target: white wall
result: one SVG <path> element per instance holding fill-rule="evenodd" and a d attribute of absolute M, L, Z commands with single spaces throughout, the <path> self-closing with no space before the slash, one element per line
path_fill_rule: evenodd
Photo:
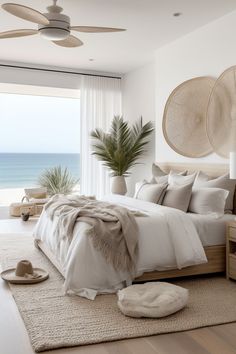
<path fill-rule="evenodd" d="M 128 120 L 131 124 L 137 120 L 141 115 L 143 118 L 143 122 L 151 121 L 155 122 L 155 63 L 153 62 L 146 65 L 125 75 L 122 80 L 122 93 L 123 105 L 122 109 L 124 118 Z M 150 144 L 147 147 L 148 152 L 141 158 L 140 162 L 145 162 L 145 165 L 136 166 L 132 171 L 132 175 L 127 180 L 129 194 L 131 195 L 134 190 L 134 183 L 139 180 L 145 178 L 150 179 L 151 173 L 151 165 L 154 160 L 155 152 L 155 134 L 152 135 Z"/>
<path fill-rule="evenodd" d="M 155 60 L 151 63 L 143 67 L 129 73 L 123 78 L 123 108 L 124 116 L 131 122 L 135 120 L 138 116 L 142 114 L 145 120 L 153 120 L 155 116 L 156 125 L 155 138 L 155 155 L 153 151 L 153 146 L 149 149 L 149 153 L 145 158 L 145 165 L 135 169 L 129 184 L 133 185 L 135 181 L 149 177 L 152 160 L 164 162 L 164 161 L 175 162 L 227 163 L 227 159 L 224 159 L 213 153 L 203 158 L 193 159 L 187 158 L 176 153 L 169 147 L 164 138 L 162 131 L 162 120 L 165 104 L 169 96 L 173 89 L 184 81 L 199 76 L 207 76 L 218 77 L 225 69 L 236 64 L 235 26 L 236 20 L 236 11 L 235 11 L 163 47 L 156 51 Z"/>
<path fill-rule="evenodd" d="M 156 161 L 187 162 L 226 163 L 228 161 L 214 154 L 212 154 L 200 159 L 190 159 L 177 154 L 166 143 L 163 136 L 161 127 L 164 107 L 167 99 L 173 89 L 178 85 L 184 81 L 199 76 L 209 76 L 218 77 L 225 69 L 236 64 L 235 26 L 236 21 L 236 11 L 197 30 L 162 48 L 156 52 L 156 124 Z"/>
<path fill-rule="evenodd" d="M 208 76 L 217 77 L 226 69 L 231 66 L 236 65 L 236 54 L 235 35 L 236 11 L 227 15 L 157 50 L 155 54 L 155 60 L 151 63 L 127 74 L 123 79 L 123 109 L 124 117 L 132 122 L 142 114 L 145 121 L 150 120 L 155 120 L 156 124 L 155 139 L 152 139 L 152 146 L 149 147 L 149 151 L 145 158 L 145 164 L 135 169 L 128 181 L 129 191 L 129 195 L 133 190 L 133 183 L 141 179 L 150 177 L 151 165 L 153 160 L 164 162 L 164 161 L 175 162 L 227 163 L 227 159 L 224 159 L 215 154 L 211 154 L 203 158 L 193 159 L 187 158 L 176 153 L 170 148 L 163 137 L 162 128 L 162 120 L 165 103 L 173 89 L 184 81 L 199 76 Z"/>

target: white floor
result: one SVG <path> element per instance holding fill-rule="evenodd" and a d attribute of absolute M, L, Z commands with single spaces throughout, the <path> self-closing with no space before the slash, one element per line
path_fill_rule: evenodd
<path fill-rule="evenodd" d="M 0 234 L 13 233 L 22 234 L 20 233 L 28 234 L 32 234 L 32 231 L 37 221 L 37 218 L 33 218 L 33 217 L 26 222 L 22 221 L 21 218 L 7 219 L 0 220 Z"/>

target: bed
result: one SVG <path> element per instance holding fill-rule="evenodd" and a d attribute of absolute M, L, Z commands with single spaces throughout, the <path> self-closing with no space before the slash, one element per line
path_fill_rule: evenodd
<path fill-rule="evenodd" d="M 225 272 L 226 268 L 226 248 L 225 244 L 226 236 L 226 223 L 234 219 L 236 212 L 236 192 L 234 198 L 234 215 L 225 215 L 224 219 L 219 221 L 215 220 L 214 225 L 220 225 L 221 233 L 221 240 L 220 245 L 217 241 L 216 244 L 204 245 L 204 248 L 208 261 L 206 264 L 197 265 L 188 267 L 184 269 L 178 270 L 173 270 L 161 272 L 151 272 L 144 274 L 136 279 L 137 282 L 172 278 L 186 276 L 206 274 L 215 273 Z M 175 163 L 171 162 L 167 163 L 163 163 L 157 162 L 158 166 L 160 166 L 162 170 L 168 173 L 172 170 L 181 171 L 187 170 L 189 175 L 197 171 L 202 171 L 207 174 L 212 178 L 216 178 L 229 172 L 229 168 L 228 164 L 206 164 L 184 163 Z M 202 234 L 202 238 L 208 238 L 207 234 Z"/>
<path fill-rule="evenodd" d="M 198 242 L 194 237 L 194 230 L 191 231 L 191 226 L 189 226 L 189 232 L 181 238 L 181 233 L 179 233 L 179 242 L 192 238 L 190 245 L 192 244 L 192 248 L 186 249 L 183 258 L 182 263 L 176 265 L 170 261 L 170 267 L 164 264 L 157 267 L 149 264 L 146 260 L 140 264 L 135 282 L 163 279 L 184 276 L 210 273 L 225 272 L 225 240 L 226 222 L 233 219 L 235 215 L 226 215 L 220 219 L 216 219 L 203 216 L 180 213 L 177 212 L 178 216 L 175 216 L 175 212 L 171 210 L 165 212 L 169 215 L 169 219 L 174 218 L 184 218 L 189 219 L 194 226 L 200 237 Z M 134 280 L 128 276 L 121 273 L 117 275 L 107 268 L 105 264 L 102 265 L 104 273 L 110 273 L 100 291 L 95 287 L 91 289 L 88 285 L 87 277 L 89 277 L 88 273 L 83 268 L 89 268 L 91 262 L 86 265 L 86 258 L 83 264 L 77 263 L 78 269 L 81 269 L 81 275 L 84 271 L 82 282 L 86 285 L 80 290 L 75 283 L 75 279 L 70 279 L 70 287 L 68 287 L 68 279 L 70 276 L 68 269 L 74 269 L 75 265 L 68 257 L 68 252 L 73 259 L 73 248 L 69 249 L 69 245 L 61 245 L 55 257 L 55 248 L 47 237 L 52 226 L 46 216 L 42 215 L 40 222 L 35 231 L 35 245 L 42 250 L 65 278 L 65 289 L 67 293 L 71 289 L 79 295 L 92 299 L 99 293 L 115 292 L 122 287 L 129 284 Z M 229 171 L 227 165 L 166 164 L 158 164 L 162 169 L 168 173 L 171 169 L 176 170 L 188 170 L 190 173 L 197 170 L 201 170 L 212 177 L 217 177 Z M 99 256 L 86 241 L 86 243 L 80 240 L 81 244 L 76 246 L 82 257 L 86 253 L 99 260 Z M 129 198 L 117 196 L 113 196 L 110 201 L 130 205 L 134 202 Z M 99 268 L 100 264 L 93 263 L 93 282 L 96 281 L 96 276 L 99 280 Z M 194 248 L 198 250 L 198 254 L 191 258 L 188 254 L 194 253 Z M 77 233 L 82 232 L 85 225 L 81 225 Z M 114 278 L 111 290 L 108 284 Z M 150 208 L 142 204 L 141 209 Z M 201 246 L 205 253 L 203 257 Z M 158 208 L 155 212 L 161 213 Z M 143 243 L 142 249 L 145 248 L 145 243 Z M 147 252 L 152 252 L 152 247 Z M 161 258 L 161 251 L 158 256 Z M 124 203 L 122 198 L 126 198 Z M 192 261 L 188 263 L 188 258 Z M 98 262 L 102 263 L 101 258 Z M 155 242 L 154 238 L 151 242 Z M 165 257 L 169 257 L 168 253 Z M 172 208 L 160 207 L 170 209 Z"/>

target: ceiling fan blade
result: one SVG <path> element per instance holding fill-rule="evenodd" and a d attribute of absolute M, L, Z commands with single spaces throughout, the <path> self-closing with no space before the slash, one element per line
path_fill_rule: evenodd
<path fill-rule="evenodd" d="M 17 4 L 11 3 L 6 3 L 2 5 L 2 8 L 6 11 L 18 17 L 31 22 L 44 25 L 48 25 L 49 23 L 49 21 L 46 16 L 45 16 L 40 12 L 33 9 L 29 7 Z"/>
<path fill-rule="evenodd" d="M 22 29 L 18 30 L 14 30 L 2 32 L 0 32 L 0 39 L 10 38 L 14 38 L 28 36 L 38 34 L 38 32 L 37 30 L 25 29 Z"/>
<path fill-rule="evenodd" d="M 83 42 L 76 37 L 71 35 L 69 36 L 65 40 L 53 41 L 51 41 L 55 44 L 63 47 L 73 48 L 71 47 L 78 47 L 83 45 Z"/>
<path fill-rule="evenodd" d="M 126 31 L 126 29 L 117 28 L 101 27 L 82 26 L 81 26 L 72 26 L 71 29 L 72 30 L 80 32 L 91 33 L 100 33 L 111 32 L 115 32 Z"/>

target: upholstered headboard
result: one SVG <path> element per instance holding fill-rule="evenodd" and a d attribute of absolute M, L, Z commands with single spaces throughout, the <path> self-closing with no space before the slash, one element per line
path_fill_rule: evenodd
<path fill-rule="evenodd" d="M 213 178 L 215 177 L 215 178 L 225 174 L 229 172 L 229 165 L 227 164 L 210 164 L 181 163 L 177 163 L 167 162 L 163 163 L 159 162 L 155 162 L 157 165 L 161 167 L 161 169 L 167 173 L 171 170 L 175 170 L 180 171 L 187 170 L 189 175 L 190 174 L 200 170 L 208 175 Z"/>
<path fill-rule="evenodd" d="M 155 162 L 164 172 L 169 173 L 171 169 L 172 170 L 177 171 L 182 171 L 187 170 L 188 175 L 197 171 L 201 171 L 213 178 L 215 178 L 225 174 L 229 172 L 229 165 L 227 164 L 219 164 L 187 163 L 180 163 L 164 162 L 166 163 L 159 162 Z M 233 211 L 235 215 L 236 213 L 236 192 L 234 195 L 234 209 Z"/>

